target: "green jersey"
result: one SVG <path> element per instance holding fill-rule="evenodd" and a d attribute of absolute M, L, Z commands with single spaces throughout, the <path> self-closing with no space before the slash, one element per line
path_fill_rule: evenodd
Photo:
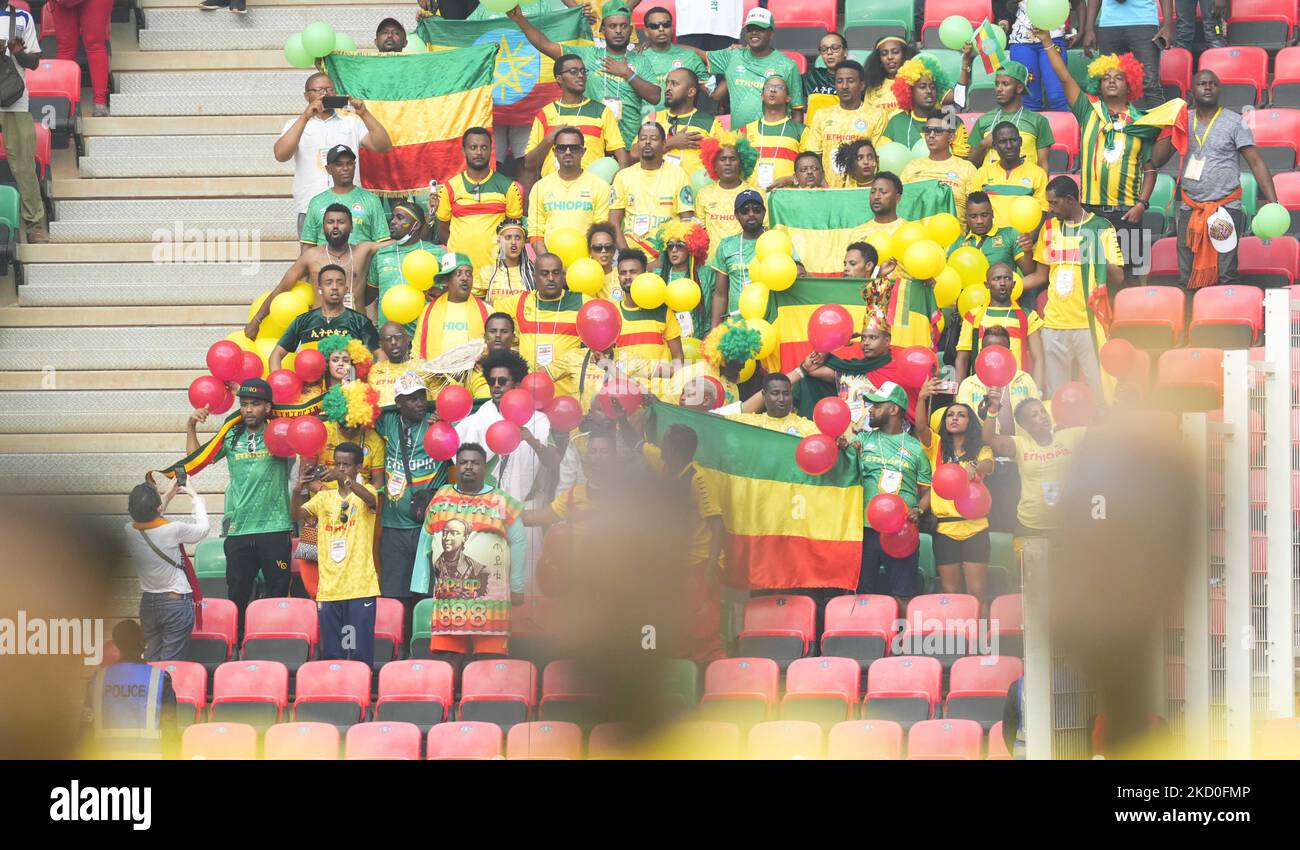
<path fill-rule="evenodd" d="M 864 527 L 871 527 L 866 518 L 866 509 L 873 497 L 881 493 L 892 493 L 901 497 L 909 508 L 916 507 L 919 500 L 919 488 L 931 486 L 931 465 L 926 453 L 919 441 L 907 431 L 892 435 L 877 429 L 860 431 L 852 440 L 859 447 L 858 462 L 864 489 Z"/>
<path fill-rule="evenodd" d="M 1056 142 L 1050 123 L 1043 115 L 1038 112 L 1022 109 L 1012 112 L 1003 112 L 1000 108 L 983 114 L 975 121 L 970 133 L 970 143 L 972 148 L 978 146 L 997 124 L 1005 121 L 1016 126 L 1022 138 L 1021 154 L 1028 160 L 1037 163 L 1038 149 L 1049 148 Z M 985 162 L 999 158 L 997 153 L 991 146 L 985 158 Z"/>
<path fill-rule="evenodd" d="M 383 202 L 373 193 L 358 186 L 345 194 L 339 194 L 329 189 L 313 197 L 309 203 L 300 238 L 301 243 L 319 245 L 326 241 L 323 232 L 323 217 L 326 207 L 337 203 L 348 207 L 352 215 L 352 230 L 348 242 L 354 245 L 366 241 L 382 242 L 390 239 L 388 224 L 388 212 Z"/>
<path fill-rule="evenodd" d="M 285 331 L 277 344 L 287 352 L 293 352 L 303 345 L 314 345 L 327 336 L 345 334 L 362 341 L 372 352 L 380 347 L 376 327 L 366 315 L 346 307 L 341 315 L 331 318 L 325 317 L 320 307 L 297 316 Z"/>
<path fill-rule="evenodd" d="M 654 81 L 654 67 L 646 58 L 644 53 L 627 52 L 623 55 L 612 55 L 603 47 L 565 45 L 564 52 L 579 56 L 583 61 L 588 73 L 585 95 L 593 100 L 604 104 L 613 112 L 625 144 L 629 149 L 635 143 L 643 117 L 643 111 L 646 104 L 627 80 L 609 73 L 603 69 L 603 61 L 606 57 L 626 61 L 639 77 L 648 81 Z"/>
<path fill-rule="evenodd" d="M 411 516 L 410 507 L 413 494 L 426 491 L 435 491 L 448 482 L 448 463 L 429 458 L 424 446 L 424 435 L 432 421 L 432 409 L 423 422 L 410 426 L 396 409 L 385 409 L 374 424 L 374 431 L 385 441 L 386 498 L 382 509 L 381 524 L 383 528 L 419 528 L 423 523 Z M 409 467 L 410 481 L 406 474 Z"/>
<path fill-rule="evenodd" d="M 986 257 L 990 265 L 1001 262 L 1009 264 L 1016 270 L 1015 264 L 1025 253 L 1018 243 L 1019 232 L 1009 227 L 1001 227 L 983 236 L 969 233 L 955 241 L 948 250 L 949 256 L 960 247 L 973 246 L 980 250 Z"/>
<path fill-rule="evenodd" d="M 223 519 L 223 532 L 227 537 L 290 531 L 292 527 L 290 517 L 289 465 L 292 459 L 273 456 L 266 447 L 264 436 L 265 428 L 255 432 L 247 430 L 241 423 L 232 428 L 222 441 L 213 462 L 226 458 L 230 482 L 226 491 Z"/>
<path fill-rule="evenodd" d="M 742 127 L 761 118 L 763 114 L 762 89 L 767 79 L 773 76 L 780 76 L 786 81 L 793 108 L 802 108 L 805 104 L 801 77 L 793 60 L 776 49 L 764 57 L 757 57 L 748 49 L 729 48 L 707 52 L 709 68 L 712 74 L 725 78 L 731 102 L 731 127 Z"/>
<path fill-rule="evenodd" d="M 378 249 L 372 258 L 367 279 L 367 287 L 377 290 L 378 327 L 382 327 L 387 321 L 382 305 L 382 298 L 390 288 L 405 283 L 401 268 L 402 261 L 406 255 L 416 250 L 425 250 L 431 252 L 440 261 L 445 252 L 444 248 L 429 242 L 421 240 L 402 245 L 392 241 Z M 417 321 L 411 321 L 405 325 L 408 334 L 414 336 Z"/>
<path fill-rule="evenodd" d="M 716 273 L 728 274 L 728 314 L 738 311 L 738 300 L 740 292 L 749 281 L 749 266 L 755 256 L 756 239 L 746 239 L 743 232 L 724 237 L 714 249 L 709 266 Z M 802 262 L 796 250 L 792 257 L 797 262 Z"/>
<path fill-rule="evenodd" d="M 664 97 L 666 93 L 664 86 L 666 74 L 678 68 L 686 68 L 694 72 L 703 84 L 708 74 L 704 61 L 693 50 L 673 44 L 661 52 L 654 50 L 647 46 L 639 56 L 654 70 L 649 79 L 661 87 L 661 96 L 656 108 L 663 109 L 665 105 Z"/>

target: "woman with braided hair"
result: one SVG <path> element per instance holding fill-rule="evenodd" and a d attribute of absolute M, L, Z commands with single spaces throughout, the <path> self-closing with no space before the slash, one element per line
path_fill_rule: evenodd
<path fill-rule="evenodd" d="M 863 64 L 866 74 L 866 102 L 887 113 L 900 108 L 893 90 L 893 83 L 898 71 L 903 64 L 917 55 L 917 49 L 903 38 L 896 36 L 886 36 L 877 41 L 871 54 Z"/>
<path fill-rule="evenodd" d="M 497 243 L 493 265 L 482 265 L 475 270 L 471 294 L 489 304 L 501 296 L 534 290 L 533 265 L 526 252 L 527 227 L 524 219 L 504 219 L 497 227 Z"/>

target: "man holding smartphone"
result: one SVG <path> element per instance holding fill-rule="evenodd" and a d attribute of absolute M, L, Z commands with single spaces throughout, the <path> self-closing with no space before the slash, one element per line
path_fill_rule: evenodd
<path fill-rule="evenodd" d="M 1144 69 L 1143 94 L 1143 107 L 1149 110 L 1165 102 L 1165 97 L 1159 76 L 1160 53 L 1174 44 L 1174 15 L 1173 0 L 1088 0 L 1082 23 L 1082 45 L 1086 56 L 1091 58 L 1095 53 L 1120 55 L 1131 52 Z M 1157 11 L 1157 2 L 1161 3 L 1161 11 Z"/>

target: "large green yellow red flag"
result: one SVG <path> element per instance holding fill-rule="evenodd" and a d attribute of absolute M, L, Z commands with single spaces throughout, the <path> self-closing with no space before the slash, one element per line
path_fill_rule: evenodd
<path fill-rule="evenodd" d="M 809 321 L 817 308 L 825 304 L 839 304 L 847 310 L 851 317 L 855 328 L 861 328 L 865 310 L 861 292 L 865 279 L 799 277 L 790 288 L 783 291 L 772 291 L 769 296 L 767 313 L 764 318 L 771 324 L 777 336 L 778 344 L 773 354 L 763 364 L 768 371 L 788 372 L 799 366 L 812 350 L 808 335 Z M 845 351 L 835 352 L 841 356 L 862 356 Z"/>
<path fill-rule="evenodd" d="M 416 31 L 430 51 L 443 52 L 479 45 L 496 45 L 498 49 L 492 85 L 493 122 L 505 126 L 529 125 L 540 108 L 559 98 L 559 88 L 554 76 L 553 60 L 537 51 L 513 22 L 500 13 L 490 13 L 482 6 L 467 20 L 450 20 L 432 16 L 422 17 Z M 591 45 L 591 32 L 580 6 L 529 16 L 529 21 L 554 42 L 563 46 Z"/>
<path fill-rule="evenodd" d="M 656 400 L 651 402 L 647 430 L 648 438 L 656 442 L 668 427 L 679 424 L 693 428 L 699 440 L 694 462 L 712 482 L 719 499 L 727 535 L 725 559 L 729 585 L 761 589 L 808 587 L 856 588 L 860 566 L 863 512 L 863 492 L 857 465 L 843 452 L 834 468 L 819 477 L 804 473 L 794 460 L 799 437 L 729 420 L 715 414 L 692 411 Z"/>
<path fill-rule="evenodd" d="M 495 43 L 445 53 L 383 54 L 332 54 L 323 59 L 323 66 L 339 93 L 366 101 L 367 108 L 388 131 L 393 147 L 387 154 L 376 154 L 364 149 L 359 153 L 363 186 L 379 195 L 401 196 L 427 190 L 431 178 L 443 182 L 465 168 L 460 136 L 472 126 L 492 127 L 491 87 L 497 51 Z"/>

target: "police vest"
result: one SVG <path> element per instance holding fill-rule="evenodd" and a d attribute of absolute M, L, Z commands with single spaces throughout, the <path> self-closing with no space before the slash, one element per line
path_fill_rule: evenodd
<path fill-rule="evenodd" d="M 93 701 L 93 731 L 97 754 L 102 758 L 161 758 L 161 713 L 165 673 L 145 663 L 117 663 L 97 673 L 92 687 Z"/>

